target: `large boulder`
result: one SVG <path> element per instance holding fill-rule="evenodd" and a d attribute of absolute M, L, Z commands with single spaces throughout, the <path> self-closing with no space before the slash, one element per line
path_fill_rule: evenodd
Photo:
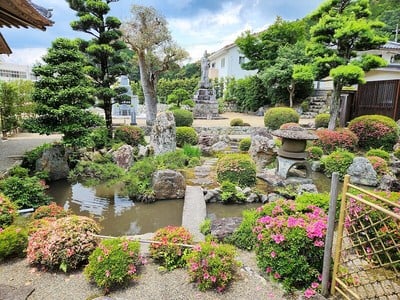
<path fill-rule="evenodd" d="M 211 235 L 216 238 L 220 241 L 225 241 L 223 240 L 233 234 L 234 231 L 238 228 L 242 221 L 242 217 L 231 217 L 229 218 L 225 218 L 213 220 L 211 223 Z"/>
<path fill-rule="evenodd" d="M 198 147 L 200 148 L 203 155 L 212 155 L 212 151 L 211 149 L 213 145 L 219 142 L 219 138 L 217 134 L 212 134 L 205 132 L 201 132 L 198 137 Z"/>
<path fill-rule="evenodd" d="M 347 172 L 350 176 L 350 182 L 353 184 L 359 184 L 367 186 L 378 186 L 378 179 L 377 174 L 372 165 L 368 159 L 364 157 L 355 157 L 352 163 L 348 168 Z"/>
<path fill-rule="evenodd" d="M 174 116 L 172 112 L 166 111 L 167 112 L 162 112 L 158 114 L 155 121 L 151 131 L 150 138 L 150 145 L 152 146 L 155 155 L 159 155 L 164 153 L 171 152 L 176 150 L 176 128 Z"/>
<path fill-rule="evenodd" d="M 255 162 L 258 170 L 261 170 L 274 161 L 277 155 L 277 148 L 274 140 L 272 135 L 266 131 L 261 131 L 254 134 L 251 139 L 251 145 L 249 149 L 249 153 L 252 158 Z"/>
<path fill-rule="evenodd" d="M 155 195 L 155 199 L 159 200 L 164 199 L 182 199 L 185 195 L 186 185 L 184 176 L 179 172 L 172 170 L 159 170 L 154 173 L 152 179 L 152 186 Z"/>
<path fill-rule="evenodd" d="M 128 145 L 122 145 L 122 146 L 112 153 L 113 160 L 118 166 L 127 170 L 128 169 L 133 165 L 134 159 L 134 149 L 132 146 Z"/>
<path fill-rule="evenodd" d="M 47 172 L 49 175 L 49 180 L 53 181 L 67 178 L 70 170 L 68 163 L 68 159 L 70 151 L 66 150 L 63 145 L 55 145 L 48 149 L 44 150 L 42 156 L 36 162 L 36 168 L 35 168 L 37 172 Z"/>

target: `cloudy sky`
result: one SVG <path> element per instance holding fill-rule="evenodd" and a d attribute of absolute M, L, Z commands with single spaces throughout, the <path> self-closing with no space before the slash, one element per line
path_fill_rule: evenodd
<path fill-rule="evenodd" d="M 256 32 L 266 28 L 275 21 L 276 16 L 280 16 L 287 20 L 294 20 L 303 17 L 317 8 L 324 0 L 137 0 L 120 0 L 110 4 L 111 9 L 110 15 L 118 17 L 122 21 L 129 19 L 132 4 L 152 6 L 162 15 L 166 18 L 174 40 L 182 47 L 186 49 L 190 54 L 192 61 L 199 59 L 205 50 L 210 53 L 234 41 L 245 30 Z M 58 37 L 66 37 L 70 38 L 79 37 L 90 40 L 90 35 L 74 32 L 70 27 L 70 22 L 76 19 L 75 12 L 70 9 L 65 0 L 33 0 L 33 2 L 44 7 L 53 9 L 52 20 L 56 23 L 44 32 L 36 29 L 0 28 L 1 32 L 14 53 L 9 56 L 1 55 L 2 61 L 23 64 L 35 64 L 51 45 L 51 41 Z"/>

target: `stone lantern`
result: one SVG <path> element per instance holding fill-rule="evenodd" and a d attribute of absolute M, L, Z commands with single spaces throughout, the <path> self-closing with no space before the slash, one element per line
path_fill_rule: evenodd
<path fill-rule="evenodd" d="M 276 130 L 272 132 L 272 135 L 282 138 L 282 145 L 278 152 L 278 164 L 276 174 L 286 179 L 289 171 L 292 167 L 299 166 L 304 166 L 306 169 L 306 177 L 309 177 L 311 173 L 311 169 L 309 164 L 307 160 L 307 153 L 305 152 L 307 140 L 314 140 L 319 138 L 316 135 L 303 128 L 299 125 L 292 125 L 285 128 Z"/>

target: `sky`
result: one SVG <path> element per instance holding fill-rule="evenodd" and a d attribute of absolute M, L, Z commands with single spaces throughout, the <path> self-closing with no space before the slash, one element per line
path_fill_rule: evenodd
<path fill-rule="evenodd" d="M 190 56 L 189 62 L 194 62 L 202 57 L 204 51 L 211 53 L 229 44 L 233 43 L 238 36 L 245 31 L 258 32 L 266 28 L 274 22 L 277 16 L 281 16 L 284 20 L 295 20 L 305 16 L 319 7 L 323 0 L 137 0 L 118 0 L 109 4 L 111 8 L 109 15 L 117 17 L 122 21 L 128 20 L 131 14 L 131 8 L 133 4 L 149 6 L 153 7 L 166 19 L 173 38 L 180 46 L 189 52 Z M 70 22 L 77 19 L 74 11 L 70 9 L 66 1 L 60 0 L 32 0 L 34 3 L 53 10 L 51 20 L 55 22 L 53 26 L 44 31 L 38 29 L 10 28 L 0 28 L 0 30 L 13 52 L 10 56 L 1 55 L 0 59 L 5 62 L 32 65 L 40 60 L 50 46 L 52 41 L 58 37 L 91 39 L 91 35 L 73 31 L 70 26 Z"/>

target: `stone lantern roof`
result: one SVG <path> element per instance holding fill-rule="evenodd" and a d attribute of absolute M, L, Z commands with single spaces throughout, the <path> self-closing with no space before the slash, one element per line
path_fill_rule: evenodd
<path fill-rule="evenodd" d="M 318 139 L 318 136 L 311 132 L 298 125 L 292 125 L 282 129 L 280 129 L 272 131 L 271 134 L 278 137 L 296 140 L 314 140 Z"/>

